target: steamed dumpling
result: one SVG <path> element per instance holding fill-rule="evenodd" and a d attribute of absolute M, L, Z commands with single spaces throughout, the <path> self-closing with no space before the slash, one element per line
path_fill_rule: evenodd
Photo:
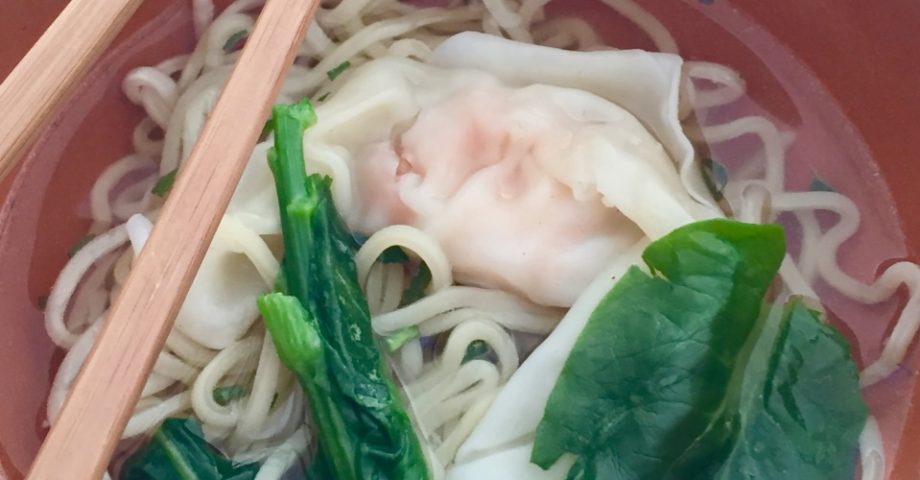
<path fill-rule="evenodd" d="M 392 224 L 409 224 L 426 232 L 440 242 L 453 266 L 455 278 L 462 283 L 517 292 L 542 305 L 569 307 L 607 264 L 642 238 L 657 238 L 678 226 L 706 216 L 705 208 L 688 195 L 668 151 L 635 116 L 614 102 L 583 90 L 543 84 L 512 85 L 490 73 L 467 68 L 434 67 L 410 60 L 389 58 L 373 61 L 352 72 L 343 88 L 318 110 L 320 121 L 305 137 L 306 157 L 330 173 L 342 168 L 350 174 L 351 190 L 335 198 L 352 229 L 368 234 Z"/>
<path fill-rule="evenodd" d="M 581 192 L 574 191 L 578 167 L 591 171 L 590 158 L 598 149 L 623 158 L 646 147 L 648 154 L 663 156 L 661 148 L 632 117 L 618 108 L 569 112 L 565 107 L 572 103 L 612 105 L 585 93 L 538 86 L 517 90 L 508 89 L 489 77 L 470 75 L 468 87 L 421 109 L 414 123 L 391 141 L 381 142 L 358 153 L 354 163 L 363 210 L 356 228 L 369 233 L 391 224 L 411 224 L 434 236 L 450 258 L 457 282 L 515 291 L 542 305 L 569 307 L 596 274 L 596 262 L 606 262 L 643 237 L 642 231 L 619 211 L 607 207 L 595 188 L 586 181 Z M 593 143 L 593 139 L 606 128 L 614 142 Z M 607 122 L 587 125 L 591 114 Z"/>

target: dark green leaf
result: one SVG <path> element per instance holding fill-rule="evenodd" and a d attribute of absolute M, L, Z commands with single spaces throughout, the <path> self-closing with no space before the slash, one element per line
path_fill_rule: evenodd
<path fill-rule="evenodd" d="M 745 363 L 745 347 L 757 323 L 761 303 L 786 251 L 781 227 L 753 225 L 724 220 L 711 220 L 682 227 L 649 246 L 643 256 L 654 277 L 633 266 L 596 308 L 575 345 L 554 388 L 537 432 L 531 461 L 547 469 L 566 451 L 582 457 L 569 473 L 569 478 L 595 478 L 654 479 L 682 478 L 702 461 L 723 455 L 737 427 L 735 419 L 742 381 L 736 367 Z"/>
<path fill-rule="evenodd" d="M 330 80 L 334 80 L 346 70 L 351 66 L 350 61 L 345 61 L 327 72 L 327 75 Z"/>
<path fill-rule="evenodd" d="M 67 256 L 71 258 L 80 250 L 95 238 L 95 234 L 87 234 L 80 238 L 68 251 Z"/>
<path fill-rule="evenodd" d="M 223 46 L 223 51 L 227 53 L 233 52 L 241 47 L 245 41 L 248 35 L 248 30 L 242 30 L 235 33 L 229 37 Z"/>
<path fill-rule="evenodd" d="M 732 450 L 715 475 L 701 473 L 697 478 L 728 480 L 747 478 L 813 480 L 855 478 L 854 463 L 858 439 L 867 417 L 867 408 L 860 395 L 858 375 L 847 341 L 833 328 L 820 322 L 820 314 L 807 308 L 796 299 L 786 306 L 777 334 L 766 340 L 768 357 L 752 357 L 746 376 L 756 377 L 754 395 L 741 411 L 741 428 Z"/>
<path fill-rule="evenodd" d="M 125 480 L 249 480 L 255 478 L 260 466 L 254 463 L 248 464 L 236 464 L 226 458 L 205 440 L 201 427 L 195 420 L 186 418 L 168 418 L 154 433 L 147 444 L 127 460 L 122 467 L 119 478 Z"/>
<path fill-rule="evenodd" d="M 164 199 L 168 195 L 172 188 L 177 174 L 177 169 L 175 169 L 159 178 L 158 180 L 152 189 L 152 193 Z"/>
<path fill-rule="evenodd" d="M 247 393 L 245 387 L 239 384 L 229 386 L 213 388 L 212 395 L 216 403 L 222 406 L 226 406 L 233 401 L 244 397 Z"/>
<path fill-rule="evenodd" d="M 269 152 L 269 164 L 274 175 L 280 209 L 285 252 L 282 268 L 288 295 L 276 293 L 260 297 L 259 307 L 283 363 L 294 372 L 307 394 L 320 446 L 322 471 L 339 480 L 404 478 L 423 480 L 429 478 L 425 457 L 401 398 L 381 355 L 371 327 L 368 306 L 359 286 L 354 258 L 358 245 L 335 209 L 330 189 L 332 179 L 315 175 L 306 177 L 303 155 L 303 130 L 317 121 L 311 105 L 307 101 L 291 106 L 278 106 L 274 110 L 275 149 Z"/>
<path fill-rule="evenodd" d="M 814 177 L 809 186 L 809 191 L 818 192 L 835 192 L 836 190 L 829 184 L 820 177 Z"/>

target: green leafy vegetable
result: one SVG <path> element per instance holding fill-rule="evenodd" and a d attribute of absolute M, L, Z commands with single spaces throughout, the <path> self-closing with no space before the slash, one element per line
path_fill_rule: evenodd
<path fill-rule="evenodd" d="M 222 406 L 226 406 L 233 401 L 241 398 L 246 395 L 246 390 L 244 386 L 239 384 L 229 386 L 213 388 L 212 394 L 215 402 Z"/>
<path fill-rule="evenodd" d="M 815 176 L 809 185 L 809 191 L 818 192 L 835 192 L 835 189 L 831 185 L 821 178 L 817 176 Z"/>
<path fill-rule="evenodd" d="M 680 228 L 649 246 L 642 256 L 655 277 L 633 266 L 599 304 L 579 338 L 550 397 L 536 436 L 531 461 L 547 469 L 566 451 L 581 456 L 569 473 L 569 478 L 668 478 L 690 470 L 685 468 L 724 449 L 736 427 L 731 412 L 738 408 L 736 365 L 743 362 L 742 351 L 756 324 L 762 299 L 784 256 L 784 239 L 781 227 L 750 225 L 716 219 Z"/>
<path fill-rule="evenodd" d="M 269 164 L 274 174 L 280 207 L 285 249 L 283 265 L 285 293 L 272 293 L 259 299 L 258 305 L 284 364 L 294 372 L 309 397 L 312 416 L 316 424 L 320 457 L 310 474 L 314 477 L 324 472 L 330 474 L 319 478 L 335 478 L 339 480 L 377 479 L 428 479 L 429 475 L 421 447 L 371 330 L 368 305 L 359 287 L 354 259 L 357 244 L 337 213 L 331 197 L 330 178 L 305 174 L 302 145 L 303 131 L 317 120 L 308 101 L 296 105 L 275 107 L 273 117 L 275 148 L 269 155 Z"/>
<path fill-rule="evenodd" d="M 568 479 L 783 479 L 852 478 L 852 456 L 866 412 L 859 394 L 856 372 L 845 343 L 833 330 L 819 323 L 816 314 L 794 302 L 778 327 L 771 324 L 760 313 L 763 298 L 786 252 L 781 227 L 749 225 L 725 220 L 711 220 L 682 227 L 649 246 L 643 256 L 653 276 L 633 266 L 596 308 L 576 343 L 553 390 L 537 432 L 531 461 L 547 469 L 566 451 L 579 457 L 569 473 Z"/>
<path fill-rule="evenodd" d="M 71 258 L 84 247 L 96 237 L 92 234 L 87 234 L 80 238 L 67 252 L 67 256 Z"/>
<path fill-rule="evenodd" d="M 327 75 L 330 80 L 334 80 L 346 70 L 351 66 L 350 61 L 345 61 L 327 72 Z"/>
<path fill-rule="evenodd" d="M 48 300 L 48 295 L 41 295 L 37 297 L 37 301 L 36 302 L 39 309 L 44 310 L 45 310 Z"/>
<path fill-rule="evenodd" d="M 714 475 L 699 472 L 698 479 L 732 480 L 741 478 L 814 480 L 854 478 L 854 453 L 868 413 L 860 394 L 857 369 L 851 358 L 849 344 L 835 329 L 821 322 L 819 313 L 808 309 L 797 299 L 787 305 L 778 327 L 778 334 L 764 340 L 768 356 L 762 358 L 752 357 L 746 375 L 751 377 L 753 385 L 751 399 L 740 411 L 741 427 L 730 454 Z"/>
<path fill-rule="evenodd" d="M 122 467 L 120 474 L 120 480 L 249 480 L 254 478 L 260 468 L 258 464 L 235 464 L 220 453 L 205 440 L 201 427 L 195 420 L 186 418 L 169 418 L 156 430 L 146 445 L 127 460 Z"/>
<path fill-rule="evenodd" d="M 162 198 L 165 198 L 171 190 L 175 181 L 178 169 L 175 169 L 160 177 L 152 189 L 152 193 Z"/>
<path fill-rule="evenodd" d="M 237 32 L 236 32 L 230 36 L 222 47 L 224 52 L 229 53 L 234 51 L 240 48 L 245 41 L 248 36 L 248 30 L 242 30 Z"/>

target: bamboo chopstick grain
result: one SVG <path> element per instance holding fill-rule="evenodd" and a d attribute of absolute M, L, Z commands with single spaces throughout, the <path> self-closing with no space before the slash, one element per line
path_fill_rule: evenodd
<path fill-rule="evenodd" d="M 0 86 L 0 143 L 0 181 L 5 177 L 30 145 L 40 130 L 48 121 L 55 108 L 68 94 L 101 55 L 143 0 L 72 0 L 3 82 Z"/>
<path fill-rule="evenodd" d="M 110 310 L 100 335 L 59 417 L 46 438 L 29 474 L 30 480 L 77 479 L 97 480 L 102 475 L 191 283 L 254 146 L 319 0 L 268 0 L 244 49 L 241 57 L 188 160 L 184 165 L 157 222 L 120 295 Z"/>

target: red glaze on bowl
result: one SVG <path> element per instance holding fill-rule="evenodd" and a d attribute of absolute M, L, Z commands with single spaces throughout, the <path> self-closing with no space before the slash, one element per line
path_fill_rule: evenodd
<path fill-rule="evenodd" d="M 738 69 L 747 80 L 751 99 L 798 133 L 788 185 L 803 189 L 815 172 L 855 200 L 864 215 L 864 230 L 841 249 L 842 264 L 866 282 L 876 275 L 883 259 L 870 251 L 884 248 L 890 257 L 920 259 L 920 163 L 914 158 L 920 151 L 920 67 L 914 48 L 920 25 L 920 3 L 904 0 L 871 3 L 852 0 L 682 0 L 640 0 L 671 29 L 686 58 L 721 62 Z M 142 116 L 121 94 L 120 82 L 127 70 L 188 51 L 194 45 L 188 0 L 148 0 L 28 156 L 17 174 L 0 184 L 0 311 L 4 312 L 0 342 L 0 478 L 19 479 L 26 472 L 44 434 L 44 402 L 61 354 L 46 337 L 37 298 L 46 294 L 66 259 L 66 252 L 87 230 L 88 191 L 97 175 L 109 164 L 130 151 L 130 131 Z M 920 349 L 914 347 L 897 378 L 866 391 L 870 405 L 883 426 L 890 479 L 915 478 L 920 470 L 920 408 L 915 408 Z M 0 5 L 0 77 L 4 77 L 67 0 L 3 0 Z M 832 312 L 837 325 L 858 341 L 853 353 L 861 365 L 877 356 L 885 330 L 867 320 L 892 319 L 899 302 L 865 308 L 836 298 Z M 651 43 L 637 28 L 590 0 L 557 0 L 548 7 L 554 12 L 584 13 L 616 46 L 651 48 Z"/>

